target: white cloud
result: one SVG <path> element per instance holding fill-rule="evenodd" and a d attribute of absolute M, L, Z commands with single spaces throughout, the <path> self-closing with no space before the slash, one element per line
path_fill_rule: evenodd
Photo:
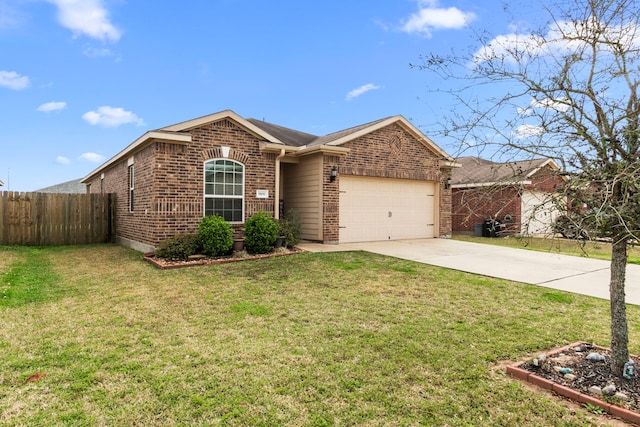
<path fill-rule="evenodd" d="M 105 57 L 114 55 L 112 51 L 110 49 L 104 48 L 103 48 L 88 47 L 84 49 L 83 54 L 88 57 L 91 58 Z"/>
<path fill-rule="evenodd" d="M 64 165 L 66 165 L 70 164 L 70 159 L 69 159 L 66 157 L 62 156 L 58 156 L 56 159 L 56 163 Z"/>
<path fill-rule="evenodd" d="M 31 82 L 27 76 L 23 76 L 13 71 L 6 71 L 0 70 L 0 86 L 6 87 L 10 89 L 17 90 L 21 90 L 27 88 Z"/>
<path fill-rule="evenodd" d="M 58 19 L 61 25 L 70 30 L 76 35 L 84 35 L 102 41 L 118 41 L 122 35 L 121 31 L 111 23 L 108 12 L 103 5 L 102 0 L 46 0 L 50 3 L 54 4 L 58 10 Z"/>
<path fill-rule="evenodd" d="M 348 93 L 346 97 L 346 101 L 350 101 L 362 95 L 367 92 L 374 90 L 380 89 L 380 86 L 374 85 L 376 84 L 369 83 L 353 90 Z"/>
<path fill-rule="evenodd" d="M 100 163 L 104 161 L 105 157 L 99 154 L 90 152 L 86 152 L 88 153 L 84 153 L 79 156 L 79 160 L 84 161 L 95 163 Z"/>
<path fill-rule="evenodd" d="M 631 49 L 640 48 L 640 39 L 633 36 L 639 32 L 640 28 L 623 27 L 604 24 L 599 22 L 592 17 L 583 21 L 572 22 L 559 20 L 554 22 L 544 35 L 529 33 L 519 33 L 515 31 L 507 34 L 497 36 L 475 52 L 473 62 L 478 63 L 495 59 L 503 60 L 513 63 L 521 62 L 526 58 L 563 53 L 580 52 L 585 45 L 581 40 L 588 38 L 587 34 L 600 31 L 606 27 L 606 35 L 600 39 L 619 40 L 624 47 Z M 599 47 L 603 52 L 613 48 L 610 44 L 602 43 Z"/>
<path fill-rule="evenodd" d="M 548 99 L 540 100 L 532 99 L 531 106 L 535 108 L 551 109 L 555 110 L 559 112 L 567 112 L 570 108 L 569 101 L 560 99 L 555 100 L 553 99 Z"/>
<path fill-rule="evenodd" d="M 98 125 L 106 127 L 116 127 L 125 124 L 133 123 L 139 126 L 144 126 L 144 121 L 135 114 L 121 108 L 117 108 L 109 106 L 101 106 L 95 111 L 90 111 L 84 114 L 82 117 L 85 121 L 92 125 Z"/>
<path fill-rule="evenodd" d="M 522 124 L 512 133 L 518 138 L 525 139 L 529 137 L 534 137 L 542 135 L 544 131 L 543 127 L 526 124 Z"/>
<path fill-rule="evenodd" d="M 527 108 L 517 107 L 517 111 L 518 115 L 525 117 L 529 116 L 533 113 L 531 109 L 529 108 Z"/>
<path fill-rule="evenodd" d="M 39 106 L 36 110 L 42 112 L 48 112 L 60 110 L 66 108 L 66 102 L 59 102 L 51 101 L 53 102 L 48 102 L 43 104 Z"/>
<path fill-rule="evenodd" d="M 418 2 L 419 6 L 418 12 L 412 14 L 401 26 L 401 30 L 408 33 L 418 33 L 430 38 L 433 31 L 441 29 L 460 29 L 466 27 L 471 22 L 476 19 L 476 15 L 472 12 L 465 12 L 455 7 L 444 8 L 440 7 L 437 0 L 423 0 Z"/>
<path fill-rule="evenodd" d="M 0 1 L 0 29 L 11 29 L 20 27 L 23 23 L 25 19 L 24 14 L 14 7 L 7 1 Z"/>

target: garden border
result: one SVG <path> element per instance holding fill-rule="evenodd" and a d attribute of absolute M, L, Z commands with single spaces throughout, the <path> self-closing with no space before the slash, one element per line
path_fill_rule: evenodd
<path fill-rule="evenodd" d="M 143 260 L 153 265 L 157 268 L 163 270 L 206 265 L 213 265 L 262 259 L 293 255 L 302 253 L 307 251 L 296 247 L 297 248 L 289 250 L 286 252 L 272 252 L 267 254 L 255 255 L 249 255 L 246 257 L 235 257 L 215 258 L 203 259 L 192 261 L 177 262 L 168 264 L 160 263 L 155 257 L 154 252 L 148 252 L 143 255 Z"/>
<path fill-rule="evenodd" d="M 596 398 L 539 376 L 527 370 L 520 368 L 527 361 L 525 360 L 507 366 L 506 370 L 508 374 L 518 379 L 548 390 L 567 398 L 583 404 L 589 404 L 600 407 L 609 414 L 620 418 L 633 424 L 640 425 L 640 414 L 617 405 L 608 403 Z M 552 357 L 566 350 L 588 343 L 579 341 L 554 350 L 546 354 L 547 357 Z M 609 350 L 606 348 L 593 345 L 596 349 Z"/>

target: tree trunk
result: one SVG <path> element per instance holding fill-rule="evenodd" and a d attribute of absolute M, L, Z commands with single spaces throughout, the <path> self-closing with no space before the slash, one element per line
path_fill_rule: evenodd
<path fill-rule="evenodd" d="M 627 258 L 627 237 L 615 238 L 612 248 L 610 286 L 611 331 L 611 369 L 613 374 L 619 377 L 622 377 L 624 365 L 629 359 L 628 344 L 628 331 L 626 315 L 625 288 L 625 282 Z"/>

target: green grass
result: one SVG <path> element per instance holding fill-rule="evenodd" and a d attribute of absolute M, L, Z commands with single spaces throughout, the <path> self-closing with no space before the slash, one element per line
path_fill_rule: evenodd
<path fill-rule="evenodd" d="M 117 246 L 99 245 L 42 249 L 0 248 L 0 276 L 20 273 L 25 287 L 45 287 L 38 298 L 23 299 L 12 293 L 0 310 L 0 425 L 106 426 L 117 425 L 195 426 L 335 426 L 487 425 L 498 426 L 578 426 L 607 424 L 605 419 L 584 409 L 573 410 L 560 400 L 531 390 L 504 374 L 504 362 L 519 360 L 548 348 L 582 339 L 608 346 L 608 301 L 449 270 L 362 252 L 304 254 L 230 264 L 161 271 L 142 261 L 140 254 Z M 628 309 L 632 353 L 640 351 L 640 310 L 634 305 Z M 27 381 L 36 373 L 46 374 L 37 381 Z"/>
<path fill-rule="evenodd" d="M 456 234 L 452 237 L 456 240 L 510 247 L 539 251 L 552 252 L 576 256 L 590 257 L 596 259 L 610 260 L 611 256 L 611 244 L 607 242 L 574 240 L 559 238 L 543 238 L 511 236 L 507 237 L 490 238 Z M 628 263 L 635 264 L 640 264 L 640 247 L 636 245 L 628 247 Z"/>

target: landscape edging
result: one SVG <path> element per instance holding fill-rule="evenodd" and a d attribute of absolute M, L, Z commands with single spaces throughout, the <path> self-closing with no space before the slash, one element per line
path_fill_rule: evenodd
<path fill-rule="evenodd" d="M 589 404 L 600 407 L 609 414 L 635 424 L 640 425 L 640 414 L 617 405 L 608 403 L 602 400 L 546 379 L 520 367 L 525 361 L 521 361 L 507 366 L 506 370 L 508 374 L 518 379 L 548 390 L 567 398 L 578 402 L 582 404 Z M 545 356 L 551 357 L 564 351 L 587 343 L 579 341 L 554 350 Z M 599 349 L 605 349 L 604 347 L 596 346 L 592 346 Z"/>

